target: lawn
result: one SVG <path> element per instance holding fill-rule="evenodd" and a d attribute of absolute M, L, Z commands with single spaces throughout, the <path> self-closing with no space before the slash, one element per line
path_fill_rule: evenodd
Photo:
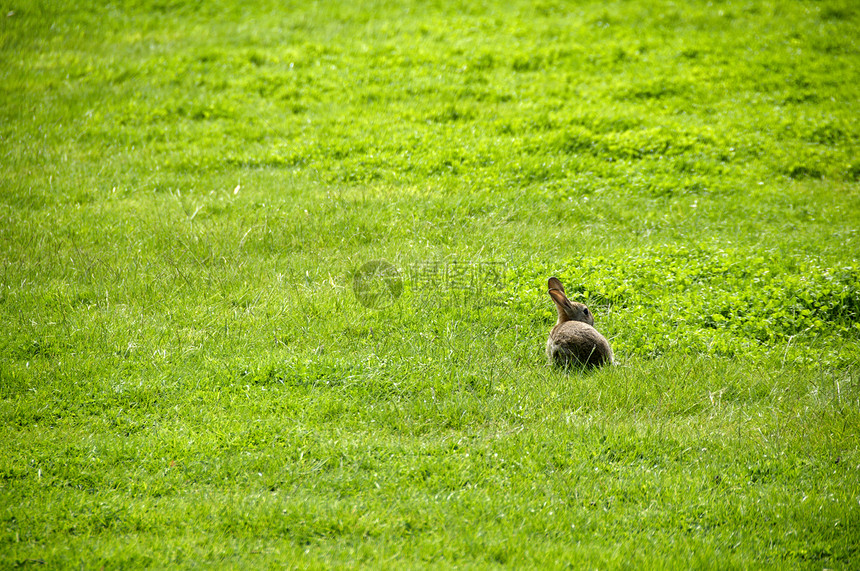
<path fill-rule="evenodd" d="M 220 2 L 161 0 L 107 3 L 24 0 L 0 6 L 0 567 L 21 568 L 770 568 L 851 569 L 860 566 L 860 10 L 852 1 L 574 2 Z M 559 276 L 572 300 L 587 303 L 617 356 L 615 367 L 567 372 L 549 367 L 543 348 L 556 316 L 546 279 Z"/>

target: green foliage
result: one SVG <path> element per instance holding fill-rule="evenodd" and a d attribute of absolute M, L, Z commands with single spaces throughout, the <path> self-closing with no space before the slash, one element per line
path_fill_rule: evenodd
<path fill-rule="evenodd" d="M 849 1 L 587 2 L 258 2 L 22 0 L 0 12 L 0 351 L 0 567 L 401 567 L 854 568 L 859 560 L 860 314 L 857 45 L 860 11 Z M 548 276 L 559 275 L 572 298 L 589 303 L 620 362 L 612 368 L 566 374 L 548 366 L 542 349 L 556 315 L 545 288 Z M 351 291 L 358 267 L 384 259 L 400 271 L 396 299 L 369 310 Z"/>
<path fill-rule="evenodd" d="M 567 273 L 562 275 L 570 297 L 602 308 L 610 315 L 611 326 L 631 333 L 616 341 L 616 351 L 652 356 L 673 350 L 730 355 L 757 355 L 763 351 L 784 348 L 799 336 L 808 341 L 790 351 L 795 358 L 819 361 L 824 357 L 851 362 L 857 358 L 856 345 L 860 330 L 860 272 L 855 265 L 829 269 L 809 260 L 791 260 L 769 251 L 751 257 L 746 250 L 726 250 L 704 247 L 694 249 L 674 246 L 657 248 L 644 252 L 624 252 L 615 257 L 589 256 L 569 260 Z M 545 270 L 537 268 L 523 274 L 539 282 Z M 830 344 L 830 354 L 822 350 L 822 344 Z"/>

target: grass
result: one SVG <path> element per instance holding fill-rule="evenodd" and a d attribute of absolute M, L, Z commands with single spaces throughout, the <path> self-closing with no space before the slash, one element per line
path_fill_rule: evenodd
<path fill-rule="evenodd" d="M 8 567 L 495 567 L 854 568 L 860 559 L 860 308 L 858 154 L 858 10 L 851 2 L 561 2 L 312 4 L 151 2 L 79 5 L 30 0 L 2 6 L 0 29 L 0 418 L 0 562 Z M 597 372 L 564 374 L 548 367 L 542 350 L 555 313 L 544 284 L 558 274 L 572 298 L 589 303 L 620 364 Z M 401 270 L 402 296 L 377 310 L 359 304 L 351 288 L 358 267 L 383 258 Z"/>

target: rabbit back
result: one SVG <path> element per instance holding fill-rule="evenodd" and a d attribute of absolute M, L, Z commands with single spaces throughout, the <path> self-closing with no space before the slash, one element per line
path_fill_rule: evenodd
<path fill-rule="evenodd" d="M 555 363 L 564 366 L 579 365 L 594 367 L 612 363 L 614 357 L 608 341 L 592 326 L 586 323 L 578 321 L 566 321 L 555 326 L 550 333 L 546 349 L 547 356 Z"/>

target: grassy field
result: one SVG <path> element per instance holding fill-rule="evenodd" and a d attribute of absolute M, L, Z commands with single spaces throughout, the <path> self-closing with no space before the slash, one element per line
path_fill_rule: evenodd
<path fill-rule="evenodd" d="M 535 2 L 214 2 L 158 0 L 106 3 L 19 0 L 0 7 L 0 568 L 488 567 L 543 568 L 857 568 L 860 564 L 860 9 L 853 1 Z M 549 368 L 542 350 L 556 314 L 545 285 L 549 275 L 560 276 L 571 298 L 589 304 L 616 354 L 617 367 L 568 374 Z M 373 308 L 359 302 L 353 287 L 359 267 L 383 259 L 398 270 L 402 288 Z"/>

